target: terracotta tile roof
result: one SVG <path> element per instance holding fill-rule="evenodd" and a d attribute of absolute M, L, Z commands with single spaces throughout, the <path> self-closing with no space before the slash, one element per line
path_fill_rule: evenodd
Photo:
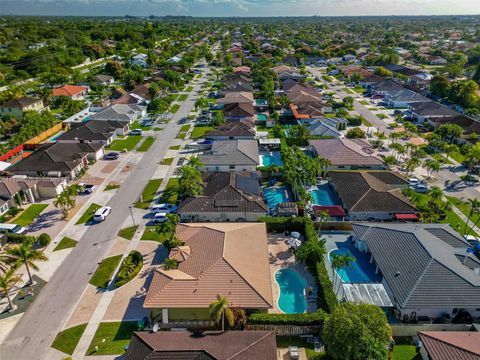
<path fill-rule="evenodd" d="M 419 332 L 419 336 L 425 349 L 430 357 L 431 360 L 480 360 L 480 332 L 473 332 L 433 331 L 431 332 Z"/>
<path fill-rule="evenodd" d="M 125 359 L 130 360 L 144 360 L 148 359 L 165 360 L 177 359 L 182 360 L 250 360 L 258 359 L 265 360 L 277 360 L 276 337 L 274 332 L 262 331 L 234 331 L 193 333 L 180 331 L 162 331 L 157 333 L 145 332 L 134 332 Z"/>
<path fill-rule="evenodd" d="M 227 296 L 232 306 L 242 308 L 271 308 L 273 303 L 265 224 L 261 223 L 194 223 L 177 225 L 176 236 L 190 248 L 190 256 L 180 263 L 177 270 L 157 270 L 154 275 L 144 303 L 144 308 L 206 308 L 215 300 L 217 295 Z"/>
<path fill-rule="evenodd" d="M 61 96 L 65 96 L 70 97 L 88 90 L 88 88 L 83 86 L 71 85 L 67 85 L 58 88 L 54 88 L 52 91 L 52 96 L 54 97 Z"/>

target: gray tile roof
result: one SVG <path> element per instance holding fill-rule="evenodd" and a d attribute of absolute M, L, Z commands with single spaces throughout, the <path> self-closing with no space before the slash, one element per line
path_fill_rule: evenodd
<path fill-rule="evenodd" d="M 115 133 L 116 129 L 122 129 L 128 125 L 128 121 L 122 121 L 108 120 L 104 121 L 100 120 L 91 120 L 87 122 L 75 125 L 68 131 L 63 134 L 57 138 L 58 141 L 67 140 L 107 140 Z"/>
<path fill-rule="evenodd" d="M 365 241 L 389 287 L 392 291 L 396 302 L 402 308 L 478 308 L 480 301 L 480 276 L 471 268 L 480 268 L 480 261 L 469 255 L 469 262 L 464 265 L 457 256 L 461 255 L 465 256 L 468 244 L 446 224 L 407 224 L 353 223 L 353 231 L 358 238 Z M 439 238 L 433 234 L 443 230 L 459 241 L 464 243 L 464 248 L 452 247 L 444 237 Z"/>
<path fill-rule="evenodd" d="M 258 144 L 257 140 L 222 140 L 218 141 L 214 141 L 211 150 L 198 157 L 204 165 L 259 165 L 259 159 Z"/>

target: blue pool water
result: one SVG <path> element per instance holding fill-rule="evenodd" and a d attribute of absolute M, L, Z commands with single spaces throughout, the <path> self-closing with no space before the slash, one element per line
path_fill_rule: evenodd
<path fill-rule="evenodd" d="M 258 114 L 257 117 L 258 121 L 260 121 L 265 122 L 267 119 L 267 115 L 263 114 Z"/>
<path fill-rule="evenodd" d="M 349 254 L 357 259 L 353 262 L 350 267 L 338 269 L 335 270 L 344 283 L 370 283 L 379 282 L 378 275 L 373 272 L 373 265 L 369 264 L 362 264 L 362 259 L 358 258 L 352 254 L 349 250 L 344 248 L 332 250 L 329 254 L 329 261 L 331 262 L 334 255 L 344 255 Z M 365 269 L 370 266 L 371 270 L 370 271 L 362 269 L 361 264 Z"/>
<path fill-rule="evenodd" d="M 261 153 L 260 156 L 260 162 L 262 166 L 276 165 L 277 166 L 283 166 L 283 163 L 281 157 L 280 152 L 274 151 L 266 153 Z"/>
<path fill-rule="evenodd" d="M 278 301 L 278 306 L 280 310 L 287 314 L 300 314 L 305 312 L 307 308 L 307 304 L 304 293 L 307 283 L 303 277 L 296 271 L 289 269 L 281 269 L 275 273 L 275 278 L 280 290 Z"/>
<path fill-rule="evenodd" d="M 59 137 L 64 134 L 64 131 L 61 131 L 59 132 L 49 139 L 48 138 L 48 142 L 53 142 L 57 140 L 58 138 Z"/>
<path fill-rule="evenodd" d="M 275 187 L 265 188 L 264 191 L 264 196 L 270 209 L 272 210 L 275 209 L 277 204 L 285 202 L 291 201 L 291 196 L 287 188 L 282 186 L 283 187 Z"/>
<path fill-rule="evenodd" d="M 329 185 L 320 185 L 315 188 L 316 189 L 310 191 L 312 198 L 312 203 L 315 205 L 330 206 L 339 204 L 336 197 L 331 190 Z"/>

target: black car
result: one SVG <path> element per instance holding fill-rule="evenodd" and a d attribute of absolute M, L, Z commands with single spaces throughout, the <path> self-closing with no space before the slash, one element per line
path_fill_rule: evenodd
<path fill-rule="evenodd" d="M 115 152 L 110 152 L 104 155 L 104 160 L 117 160 L 119 158 L 119 154 Z"/>

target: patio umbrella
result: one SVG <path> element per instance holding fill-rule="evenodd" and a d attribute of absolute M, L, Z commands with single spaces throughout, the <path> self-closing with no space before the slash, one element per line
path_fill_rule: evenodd
<path fill-rule="evenodd" d="M 291 236 L 297 239 L 299 239 L 301 236 L 301 234 L 297 232 L 293 232 L 292 231 Z"/>
<path fill-rule="evenodd" d="M 286 241 L 286 242 L 290 247 L 295 248 L 295 249 L 301 245 L 301 241 L 295 238 L 291 238 Z"/>

